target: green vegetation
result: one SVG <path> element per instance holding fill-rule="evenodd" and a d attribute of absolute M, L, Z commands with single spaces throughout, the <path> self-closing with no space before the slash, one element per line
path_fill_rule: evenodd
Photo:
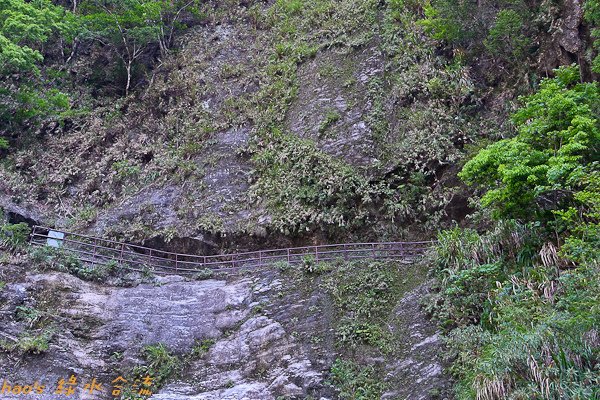
<path fill-rule="evenodd" d="M 394 383 L 386 383 L 380 360 L 395 359 L 406 350 L 405 331 L 415 321 L 400 321 L 394 311 L 402 299 L 426 281 L 426 267 L 421 264 L 392 261 L 357 260 L 353 261 L 337 260 L 317 263 L 313 257 L 306 257 L 303 263 L 296 267 L 287 267 L 280 269 L 290 283 L 284 292 L 276 293 L 277 297 L 284 298 L 290 288 L 296 297 L 300 288 L 311 302 L 304 315 L 312 320 L 324 318 L 331 322 L 323 332 L 307 332 L 298 327 L 298 315 L 290 319 L 294 336 L 301 339 L 317 351 L 324 349 L 335 352 L 337 358 L 330 368 L 327 383 L 334 387 L 341 399 L 378 399 L 384 391 Z M 315 298 L 322 298 L 325 293 L 327 298 L 313 303 Z"/>
<path fill-rule="evenodd" d="M 135 367 L 128 373 L 123 373 L 122 376 L 126 376 L 127 383 L 123 388 L 120 399 L 123 400 L 141 400 L 146 399 L 150 396 L 140 392 L 140 389 L 146 390 L 150 393 L 156 393 L 167 381 L 170 378 L 182 368 L 183 364 L 179 357 L 172 355 L 162 342 L 154 345 L 147 345 L 143 347 L 141 354 L 145 361 L 144 365 L 139 365 Z M 123 356 L 118 352 L 113 359 L 118 362 Z M 138 386 L 133 386 L 135 382 Z"/>
<path fill-rule="evenodd" d="M 444 61 L 435 57 L 429 44 L 418 31 L 413 10 L 400 2 L 391 2 L 383 6 L 371 1 L 361 1 L 351 11 L 346 1 L 334 6 L 330 1 L 321 0 L 299 10 L 282 0 L 271 10 L 276 22 L 274 29 L 282 41 L 291 36 L 293 41 L 285 41 L 285 52 L 279 50 L 283 45 L 275 45 L 276 52 L 275 65 L 285 67 L 285 75 L 276 69 L 266 78 L 269 90 L 278 90 L 258 103 L 260 130 L 263 145 L 255 151 L 254 159 L 256 180 L 251 190 L 252 199 L 261 200 L 274 215 L 273 228 L 287 234 L 324 230 L 332 235 L 367 225 L 372 221 L 381 221 L 381 230 L 395 230 L 388 223 L 408 224 L 418 221 L 436 227 L 444 213 L 443 209 L 453 190 L 432 192 L 429 184 L 438 172 L 438 166 L 457 161 L 461 156 L 461 146 L 476 134 L 469 102 L 473 95 L 473 87 L 462 66 L 444 65 Z M 296 96 L 297 79 L 294 75 L 298 63 L 308 56 L 302 49 L 325 48 L 334 44 L 349 53 L 375 36 L 382 37 L 382 48 L 387 58 L 387 69 L 394 71 L 387 80 L 375 75 L 365 83 L 366 98 L 356 100 L 371 104 L 366 120 L 376 141 L 374 151 L 379 161 L 372 167 L 394 172 L 381 179 L 368 176 L 365 171 L 321 150 L 313 139 L 299 138 L 287 130 L 281 118 L 292 98 Z M 338 111 L 328 110 L 318 128 L 320 135 L 334 134 L 329 130 L 342 116 Z M 395 93 L 396 101 L 406 105 L 397 109 L 397 115 L 390 116 L 385 106 L 390 92 Z M 422 81 L 429 81 L 433 99 L 414 98 L 413 93 L 422 91 Z M 334 32 L 326 37 L 315 36 L 302 31 L 309 27 L 319 32 L 330 29 Z M 323 79 L 332 79 L 325 64 L 319 71 Z M 396 117 L 403 121 L 402 125 L 390 126 L 388 120 Z M 284 76 L 287 83 L 280 88 L 278 83 Z M 377 21 L 376 14 L 384 16 L 382 21 Z M 332 9 L 332 16 L 323 13 Z M 302 52 L 297 57 L 293 51 Z"/>
<path fill-rule="evenodd" d="M 2 222 L 0 225 L 0 247 L 6 248 L 11 250 L 15 250 L 24 246 L 28 241 L 31 230 L 26 223 L 11 224 Z M 2 220 L 2 214 L 0 211 L 0 220 Z"/>
<path fill-rule="evenodd" d="M 55 333 L 51 330 L 47 329 L 37 334 L 30 332 L 26 332 L 21 335 L 14 341 L 0 340 L 0 351 L 13 352 L 17 352 L 21 354 L 40 354 L 46 352 L 49 348 L 49 343 Z"/>
<path fill-rule="evenodd" d="M 135 242 L 159 235 L 173 245 L 178 235 L 222 234 L 228 244 L 259 225 L 269 241 L 282 232 L 292 240 L 344 240 L 355 237 L 377 240 L 423 235 L 458 221 L 463 228 L 443 229 L 430 263 L 437 287 L 427 306 L 446 333 L 458 399 L 587 399 L 598 397 L 600 198 L 600 55 L 600 1 L 583 1 L 586 24 L 579 23 L 578 3 L 534 0 L 338 0 L 200 3 L 194 0 L 86 0 L 71 3 L 42 0 L 0 0 L 0 122 L 1 188 L 14 204 L 40 203 L 58 219 L 70 216 L 78 228 L 115 208 L 139 204 L 106 231 Z M 322 263 L 308 256 L 299 267 L 277 262 L 278 270 L 317 283 L 332 297 L 337 349 L 388 356 L 399 344 L 387 327 L 392 308 L 405 291 L 417 284 L 419 274 L 402 273 L 384 263 Z M 343 398 L 377 398 L 383 389 L 378 382 L 379 371 L 351 354 L 343 354 L 331 369 L 331 379 Z M 35 249 L 31 258 L 42 267 L 68 272 L 88 280 L 105 282 L 126 272 L 113 262 L 91 268 L 63 250 Z M 161 385 L 180 369 L 180 360 L 160 344 L 144 349 L 146 363 L 135 372 L 156 374 Z M 0 246 L 14 253 L 28 240 L 27 224 L 1 224 Z M 44 352 L 49 339 L 37 332 L 1 346 L 26 352 Z M 213 176 L 233 176 L 233 195 L 206 193 Z M 14 316 L 19 323 L 36 326 L 46 315 L 22 305 Z M 292 131 L 306 116 L 305 103 L 323 104 L 304 133 Z M 191 354 L 201 358 L 213 343 L 197 343 Z M 197 31 L 178 41 L 176 36 L 202 21 Z M 318 79 L 320 88 L 299 86 L 308 79 Z M 204 270 L 193 278 L 212 278 L 213 271 Z M 551 69 L 577 59 L 578 65 Z M 265 312 L 262 304 L 252 311 Z"/>
<path fill-rule="evenodd" d="M 167 54 L 173 43 L 175 30 L 184 27 L 180 22 L 183 10 L 198 12 L 195 0 L 182 1 L 130 0 L 107 1 L 99 0 L 89 0 L 82 3 L 79 7 L 83 13 L 82 22 L 84 35 L 110 49 L 120 61 L 126 73 L 124 92 L 127 97 L 131 86 L 133 69 L 141 57 L 147 53 L 150 46 L 157 43 L 163 56 Z"/>
<path fill-rule="evenodd" d="M 596 338 L 600 329 L 600 249 L 598 238 L 600 215 L 600 134 L 597 83 L 580 83 L 577 68 L 567 67 L 556 71 L 556 78 L 543 81 L 536 93 L 523 99 L 523 106 L 512 116 L 518 132 L 515 137 L 494 143 L 481 150 L 464 167 L 460 176 L 481 191 L 481 208 L 496 217 L 486 234 L 458 228 L 441 233 L 432 263 L 440 291 L 429 302 L 433 314 L 449 332 L 448 341 L 455 361 L 452 370 L 458 378 L 457 393 L 459 399 L 543 398 L 590 399 L 599 397 L 600 374 L 597 367 L 600 344 Z"/>
<path fill-rule="evenodd" d="M 536 24 L 524 23 L 535 17 L 540 17 L 544 11 L 538 1 L 526 2 L 521 0 L 505 1 L 491 1 L 479 3 L 475 6 L 472 2 L 464 0 L 433 0 L 425 5 L 424 11 L 426 18 L 420 21 L 427 32 L 437 39 L 443 40 L 454 47 L 461 49 L 470 57 L 476 57 L 487 53 L 498 62 L 504 62 L 510 64 L 522 63 L 527 57 L 532 43 L 532 38 L 539 33 L 545 22 L 542 18 L 538 19 Z"/>
<path fill-rule="evenodd" d="M 20 0 L 5 0 L 0 3 L 0 73 L 4 76 L 0 84 L 0 134 L 13 133 L 23 128 L 24 124 L 59 113 L 69 108 L 69 103 L 66 95 L 55 88 L 41 90 L 44 82 L 52 83 L 52 79 L 41 75 L 40 65 L 44 60 L 43 50 L 47 44 L 68 47 L 73 40 L 76 33 L 77 25 L 75 18 L 71 13 L 47 0 L 28 1 Z M 4 136 L 0 140 L 0 150 L 8 147 L 8 140 Z"/>
<path fill-rule="evenodd" d="M 395 303 L 401 298 L 403 283 L 393 263 L 379 262 L 357 262 L 340 265 L 325 279 L 324 288 L 330 293 L 338 311 L 337 325 L 336 329 L 338 342 L 341 347 L 350 348 L 364 344 L 377 347 L 385 351 L 389 345 L 390 336 L 387 331 L 385 322 L 388 318 Z"/>
<path fill-rule="evenodd" d="M 191 351 L 188 357 L 189 358 L 191 359 L 200 358 L 207 354 L 211 347 L 215 344 L 215 340 L 213 339 L 205 339 L 200 341 L 196 341 L 195 345 L 193 346 Z"/>
<path fill-rule="evenodd" d="M 180 369 L 182 364 L 180 359 L 176 356 L 172 355 L 164 345 L 160 343 L 158 344 L 145 346 L 142 353 L 146 361 L 145 365 L 136 367 L 133 372 L 138 377 L 149 375 L 153 378 L 153 382 L 154 388 L 160 388 L 166 381 L 169 378 Z"/>
<path fill-rule="evenodd" d="M 344 263 L 340 262 L 337 267 L 324 279 L 323 286 L 331 295 L 337 310 L 336 334 L 339 346 L 343 348 L 356 348 L 363 345 L 373 346 L 384 352 L 390 352 L 398 343 L 394 343 L 389 330 L 389 321 L 392 316 L 392 310 L 405 293 L 415 288 L 423 279 L 422 267 L 414 264 L 410 265 L 398 264 L 392 261 L 384 262 L 356 262 Z"/>
<path fill-rule="evenodd" d="M 253 199 L 267 199 L 269 208 L 275 212 L 274 228 L 286 233 L 305 231 L 312 227 L 321 225 L 346 226 L 359 223 L 365 217 L 366 211 L 356 206 L 360 199 L 368 195 L 367 181 L 355 172 L 350 166 L 318 150 L 312 141 L 300 139 L 294 136 L 282 134 L 266 148 L 256 155 L 254 159 L 261 177 L 252 190 Z"/>
<path fill-rule="evenodd" d="M 379 374 L 372 366 L 366 367 L 358 365 L 351 361 L 337 359 L 331 367 L 329 382 L 332 385 L 338 390 L 339 398 L 343 400 L 373 400 L 380 399 L 385 387 L 378 378 Z"/>
<path fill-rule="evenodd" d="M 16 306 L 16 319 L 22 321 L 26 322 L 31 328 L 40 320 L 41 316 L 41 312 L 33 308 L 24 306 Z"/>
<path fill-rule="evenodd" d="M 130 285 L 136 278 L 127 276 L 130 271 L 128 267 L 120 264 L 115 260 L 111 260 L 104 263 L 94 265 L 82 263 L 76 254 L 64 249 L 45 246 L 43 247 L 35 247 L 30 250 L 31 259 L 36 265 L 36 267 L 43 271 L 49 269 L 72 274 L 84 280 L 99 282 L 110 282 L 114 284 L 125 286 Z M 153 275 L 150 269 L 142 271 L 142 280 L 151 279 Z"/>
<path fill-rule="evenodd" d="M 190 21 L 196 21 L 191 16 L 201 16 L 196 0 L 170 2 L 151 0 L 136 1 L 128 0 L 109 1 L 99 0 L 86 0 L 73 3 L 69 11 L 60 3 L 43 0 L 30 1 L 18 0 L 7 0 L 0 3 L 0 72 L 6 77 L 0 84 L 0 134 L 13 136 L 17 141 L 23 133 L 57 121 L 62 125 L 74 118 L 86 113 L 86 106 L 73 110 L 71 97 L 82 92 L 93 91 L 96 85 L 107 87 L 122 80 L 123 93 L 127 96 L 132 85 L 143 76 L 143 72 L 151 68 L 157 51 L 164 57 L 173 45 L 175 34 L 187 27 L 181 21 L 184 16 Z M 85 84 L 66 73 L 81 68 L 105 69 L 107 71 L 95 70 Z M 9 148 L 10 137 L 0 137 L 0 150 Z M 73 90 L 73 83 L 83 85 L 77 90 Z M 88 51 L 80 53 L 81 47 L 87 47 Z"/>
<path fill-rule="evenodd" d="M 596 73 L 600 73 L 600 55 L 597 54 L 600 47 L 600 1 L 596 0 L 588 0 L 584 3 L 585 13 L 585 17 L 588 22 L 591 26 L 591 32 L 592 36 L 595 40 L 594 42 L 594 46 L 596 50 L 596 55 L 592 62 L 592 68 Z"/>
<path fill-rule="evenodd" d="M 500 217 L 539 221 L 554 229 L 556 235 L 564 235 L 566 242 L 562 253 L 577 261 L 592 260 L 599 256 L 599 228 L 598 221 L 600 209 L 600 132 L 598 118 L 600 111 L 600 89 L 597 83 L 579 83 L 578 71 L 574 66 L 556 71 L 557 78 L 542 81 L 538 92 L 524 99 L 524 106 L 514 114 L 513 120 L 519 132 L 516 137 L 497 142 L 482 150 L 466 164 L 460 175 L 467 183 L 479 185 L 484 191 L 481 201 L 482 206 L 492 209 L 495 216 Z"/>
<path fill-rule="evenodd" d="M 324 119 L 319 127 L 319 135 L 324 136 L 329 128 L 334 125 L 334 124 L 340 120 L 341 116 L 336 110 L 328 110 L 325 115 Z"/>
<path fill-rule="evenodd" d="M 61 34 L 67 37 L 73 37 L 73 22 L 72 15 L 59 6 L 53 5 L 50 1 L 44 0 L 33 2 L 28 2 L 21 0 L 4 0 L 0 6 L 0 22 L 1 26 L 0 37 L 1 46 L 0 61 L 0 67 L 3 73 L 26 70 L 39 74 L 38 64 L 44 59 L 40 51 L 41 45 L 47 41 L 54 35 Z"/>
<path fill-rule="evenodd" d="M 196 280 L 204 280 L 214 278 L 215 274 L 214 270 L 209 268 L 205 268 L 205 269 L 200 270 L 192 275 L 192 278 Z"/>
<path fill-rule="evenodd" d="M 340 352 L 340 358 L 331 366 L 329 382 L 338 390 L 341 399 L 379 399 L 385 388 L 382 373 L 378 368 L 361 358 L 361 354 L 374 354 L 393 357 L 394 352 L 402 347 L 403 343 L 401 338 L 395 336 L 390 327 L 396 324 L 393 310 L 404 295 L 418 286 L 425 279 L 422 265 L 391 262 L 366 261 L 346 262 L 340 260 L 329 264 L 318 281 L 323 291 L 329 294 L 334 306 L 334 324 L 336 345 Z"/>

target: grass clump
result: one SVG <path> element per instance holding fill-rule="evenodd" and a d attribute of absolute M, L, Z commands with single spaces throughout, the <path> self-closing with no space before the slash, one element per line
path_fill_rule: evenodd
<path fill-rule="evenodd" d="M 27 242 L 32 229 L 25 223 L 22 222 L 17 224 L 5 223 L 0 223 L 0 246 L 13 251 L 23 247 Z M 0 222 L 4 217 L 0 208 Z"/>
<path fill-rule="evenodd" d="M 197 272 L 193 273 L 192 278 L 195 280 L 205 280 L 213 278 L 215 276 L 215 272 L 213 269 L 207 268 L 203 268 L 205 269 L 202 269 Z"/>
<path fill-rule="evenodd" d="M 24 333 L 19 336 L 16 341 L 0 340 L 0 350 L 7 352 L 16 352 L 20 354 L 40 354 L 48 351 L 50 341 L 52 338 L 54 333 L 51 329 L 46 329 L 39 333 L 27 332 Z"/>
<path fill-rule="evenodd" d="M 318 130 L 320 136 L 324 136 L 329 129 L 331 127 L 341 119 L 341 117 L 340 113 L 336 110 L 328 110 L 323 121 L 321 123 Z"/>
<path fill-rule="evenodd" d="M 141 353 L 144 363 L 136 366 L 128 372 L 122 375 L 126 381 L 119 398 L 121 400 L 143 400 L 148 398 L 154 393 L 158 392 L 165 384 L 170 379 L 182 370 L 185 361 L 170 352 L 168 348 L 162 343 L 147 345 L 142 348 Z M 119 352 L 114 352 L 111 357 L 116 362 L 122 361 L 123 357 L 123 353 Z"/>
<path fill-rule="evenodd" d="M 87 265 L 81 262 L 77 255 L 64 249 L 43 246 L 33 248 L 30 252 L 31 259 L 43 270 L 49 269 L 72 274 L 84 280 L 99 282 L 106 282 L 112 277 L 122 277 L 128 269 L 120 264 L 115 260 L 109 260 L 103 264 L 91 265 Z M 144 268 L 143 273 L 144 277 L 152 277 L 152 270 Z"/>
<path fill-rule="evenodd" d="M 363 366 L 347 360 L 337 359 L 333 364 L 330 370 L 329 384 L 336 388 L 340 399 L 345 400 L 373 400 L 380 399 L 386 387 L 377 377 L 381 375 L 373 366 Z"/>
<path fill-rule="evenodd" d="M 155 345 L 150 345 L 143 348 L 143 355 L 148 363 L 139 370 L 154 377 L 156 381 L 155 385 L 161 385 L 176 372 L 181 368 L 181 360 L 176 356 L 171 354 L 163 344 L 159 344 Z"/>
<path fill-rule="evenodd" d="M 213 339 L 204 339 L 200 341 L 196 341 L 195 345 L 193 346 L 191 351 L 189 355 L 189 358 L 193 359 L 194 358 L 200 358 L 207 354 L 211 347 L 215 344 L 215 340 Z"/>

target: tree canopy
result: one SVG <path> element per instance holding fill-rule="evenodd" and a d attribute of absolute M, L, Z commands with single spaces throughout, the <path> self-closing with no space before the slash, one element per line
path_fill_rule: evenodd
<path fill-rule="evenodd" d="M 0 0 L 0 72 L 5 73 L 29 71 L 35 73 L 39 72 L 37 64 L 43 61 L 43 55 L 40 49 L 53 35 L 58 35 L 69 41 L 73 39 L 77 30 L 77 24 L 74 15 L 62 7 L 54 5 L 49 0 L 36 0 L 32 1 L 16 0 Z"/>

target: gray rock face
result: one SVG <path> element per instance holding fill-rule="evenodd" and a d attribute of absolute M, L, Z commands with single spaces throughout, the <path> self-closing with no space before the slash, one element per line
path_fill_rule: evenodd
<path fill-rule="evenodd" d="M 573 63 L 577 57 L 581 57 L 585 46 L 586 39 L 583 33 L 582 25 L 584 21 L 583 15 L 584 13 L 582 0 L 565 0 L 560 6 L 555 8 L 555 19 L 550 28 L 550 36 L 549 40 L 541 42 L 541 50 L 537 61 L 541 68 L 549 73 L 555 68 L 559 66 Z"/>
<path fill-rule="evenodd" d="M 174 208 L 181 193 L 180 187 L 172 186 L 168 186 L 160 189 L 152 188 L 145 189 L 129 198 L 123 203 L 107 212 L 100 215 L 97 222 L 93 228 L 94 234 L 98 234 L 108 231 L 117 224 L 125 222 L 131 223 L 136 217 L 140 217 L 148 223 L 154 225 L 157 229 L 161 229 L 177 222 L 177 215 Z"/>
<path fill-rule="evenodd" d="M 367 96 L 369 80 L 383 73 L 383 55 L 378 51 L 376 46 L 369 46 L 350 54 L 339 54 L 334 51 L 328 51 L 318 55 L 315 59 L 300 66 L 298 74 L 299 82 L 299 94 L 288 112 L 287 121 L 290 130 L 299 136 L 314 139 L 322 150 L 332 155 L 343 159 L 351 164 L 359 166 L 370 166 L 375 159 L 376 144 L 371 131 L 366 122 L 371 106 Z"/>
<path fill-rule="evenodd" d="M 10 315 L 17 306 L 29 305 L 40 307 L 33 299 L 40 293 L 53 293 L 53 303 L 61 306 L 57 320 L 63 324 L 57 331 L 50 350 L 45 356 L 25 357 L 20 365 L 3 377 L 10 382 L 40 381 L 53 384 L 61 378 L 74 374 L 84 379 L 95 377 L 107 382 L 115 378 L 110 360 L 112 354 L 121 354 L 123 366 L 141 363 L 139 356 L 144 345 L 162 343 L 173 352 L 181 354 L 190 351 L 195 342 L 210 339 L 216 341 L 206 356 L 193 362 L 181 379 L 195 384 L 181 383 L 170 384 L 152 398 L 161 399 L 270 399 L 282 395 L 294 397 L 307 394 L 307 390 L 323 386 L 323 376 L 306 357 L 301 347 L 278 322 L 264 315 L 253 315 L 249 306 L 256 297 L 269 289 L 263 283 L 257 292 L 253 290 L 254 279 L 244 278 L 229 282 L 223 280 L 185 281 L 179 277 L 158 278 L 155 285 L 143 284 L 134 288 L 102 287 L 63 273 L 31 275 L 24 284 L 11 284 L 4 295 L 8 301 L 3 302 L 2 315 Z M 9 316 L 5 335 L 17 337 L 22 326 Z M 0 359 L 0 364 L 7 368 L 10 359 Z"/>
<path fill-rule="evenodd" d="M 25 204 L 26 205 L 16 204 L 8 195 L 0 195 L 0 209 L 3 210 L 4 216 L 13 223 L 26 222 L 30 224 L 40 224 L 46 222 L 44 214 L 37 205 Z M 0 186 L 0 192 L 8 193 L 9 191 Z"/>
<path fill-rule="evenodd" d="M 166 386 L 155 398 L 160 399 L 196 399 L 200 400 L 219 399 L 274 399 L 280 396 L 296 398 L 305 396 L 310 389 L 316 389 L 323 384 L 323 375 L 315 369 L 310 360 L 306 359 L 298 343 L 292 340 L 280 324 L 265 316 L 260 316 L 246 320 L 235 334 L 216 343 L 211 349 L 206 360 L 193 364 L 191 381 L 202 381 L 202 392 L 197 388 L 188 385 L 176 384 Z"/>
<path fill-rule="evenodd" d="M 405 341 L 401 352 L 394 361 L 386 365 L 386 380 L 391 383 L 392 389 L 383 395 L 381 399 L 403 399 L 420 400 L 431 399 L 433 389 L 449 397 L 451 383 L 443 372 L 443 345 L 440 334 L 436 329 L 424 316 L 420 308 L 419 302 L 427 292 L 427 285 L 422 285 L 406 295 L 395 309 L 396 319 L 407 322 L 403 326 L 403 337 Z"/>
<path fill-rule="evenodd" d="M 260 399 L 336 399 L 336 392 L 327 382 L 331 365 L 344 349 L 336 348 L 333 315 L 327 304 L 327 295 L 309 280 L 295 281 L 273 271 L 216 280 L 187 281 L 177 276 L 154 278 L 153 284 L 143 284 L 133 287 L 116 287 L 87 282 L 65 273 L 26 274 L 11 267 L 14 279 L 7 279 L 6 271 L 0 269 L 0 275 L 9 281 L 0 294 L 0 339 L 15 340 L 31 328 L 40 329 L 39 322 L 53 330 L 49 349 L 43 354 L 0 353 L 0 378 L 13 385 L 40 382 L 53 392 L 59 379 L 76 375 L 78 380 L 77 399 L 104 400 L 110 398 L 111 381 L 135 366 L 146 364 L 142 350 L 147 345 L 161 344 L 187 362 L 152 398 L 165 400 Z M 396 309 L 393 335 L 404 341 L 401 352 L 372 361 L 384 366 L 383 379 L 389 388 L 383 399 L 430 399 L 429 390 L 449 387 L 447 377 L 442 373 L 441 346 L 439 335 L 417 305 L 427 288 L 421 286 L 404 297 Z M 82 386 L 94 378 L 103 383 L 104 390 L 93 395 L 85 392 Z M 38 310 L 41 319 L 35 323 L 18 316 L 26 309 Z M 199 343 L 211 343 L 201 354 L 191 352 Z M 6 399 L 20 399 L 18 395 L 6 395 Z M 55 395 L 58 400 L 74 397 Z M 298 282 L 303 282 L 307 287 L 297 287 Z"/>

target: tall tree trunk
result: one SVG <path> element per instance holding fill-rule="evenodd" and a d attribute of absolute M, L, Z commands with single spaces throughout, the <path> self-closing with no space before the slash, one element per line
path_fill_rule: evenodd
<path fill-rule="evenodd" d="M 128 96 L 129 91 L 130 87 L 131 79 L 131 72 L 132 60 L 128 60 L 126 67 L 127 76 L 127 80 L 125 90 L 125 96 Z"/>

